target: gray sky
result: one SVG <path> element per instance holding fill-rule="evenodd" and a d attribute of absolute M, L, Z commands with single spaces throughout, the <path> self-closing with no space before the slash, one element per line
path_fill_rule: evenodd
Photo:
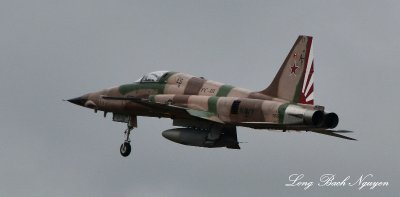
<path fill-rule="evenodd" d="M 187 1 L 128 1 L 81 0 L 59 1 L 43 0 L 31 1 L 25 0 L 17 1 L 1 0 L 0 5 L 0 192 L 0 196 L 322 196 L 399 196 L 400 173 L 399 142 L 399 74 L 398 58 L 400 51 L 400 3 L 396 1 L 304 1 L 299 2 L 265 1 Z M 299 34 L 314 35 L 316 103 L 338 113 L 340 117 L 339 129 L 356 130 L 351 136 L 360 140 L 355 142 L 309 133 L 284 133 L 238 128 L 239 141 L 249 142 L 241 145 L 242 150 L 196 148 L 173 143 L 163 138 L 161 132 L 172 127 L 172 121 L 168 119 L 139 118 L 139 127 L 133 135 L 133 154 L 127 158 L 121 158 L 118 148 L 123 141 L 124 124 L 112 122 L 109 115 L 105 120 L 101 114 L 62 101 L 88 92 L 134 81 L 145 73 L 157 70 L 179 71 L 255 90 L 261 90 L 269 84 Z M 364 174 L 372 173 L 375 181 L 389 181 L 390 187 L 359 190 L 350 187 L 334 188 L 314 187 L 305 191 L 301 188 L 284 186 L 288 182 L 288 176 L 294 173 L 304 173 L 308 181 L 317 181 L 322 174 L 333 173 L 342 179 L 348 175 L 355 179 Z"/>

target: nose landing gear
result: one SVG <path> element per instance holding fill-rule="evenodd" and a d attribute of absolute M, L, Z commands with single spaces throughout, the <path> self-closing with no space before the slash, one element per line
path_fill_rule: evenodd
<path fill-rule="evenodd" d="M 126 157 L 130 154 L 131 150 L 131 146 L 130 143 L 124 142 L 125 143 L 121 144 L 120 151 L 121 155 L 125 157 Z"/>
<path fill-rule="evenodd" d="M 130 154 L 131 150 L 130 140 L 129 135 L 130 135 L 130 131 L 133 130 L 133 127 L 130 127 L 128 124 L 128 128 L 125 131 L 125 140 L 123 144 L 121 144 L 120 148 L 120 152 L 123 157 L 127 157 Z"/>
<path fill-rule="evenodd" d="M 120 152 L 123 157 L 126 157 L 130 155 L 131 151 L 131 147 L 130 142 L 131 142 L 130 138 L 130 134 L 134 127 L 137 127 L 137 117 L 135 116 L 130 116 L 129 119 L 128 123 L 127 128 L 124 133 L 125 135 L 125 139 L 123 144 L 121 144 L 120 148 Z"/>

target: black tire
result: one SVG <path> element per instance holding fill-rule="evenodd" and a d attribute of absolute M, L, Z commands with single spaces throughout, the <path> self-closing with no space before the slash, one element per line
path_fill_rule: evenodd
<path fill-rule="evenodd" d="M 131 147 L 130 143 L 126 142 L 122 143 L 124 144 L 121 144 L 120 148 L 120 152 L 123 157 L 127 157 L 131 152 Z"/>

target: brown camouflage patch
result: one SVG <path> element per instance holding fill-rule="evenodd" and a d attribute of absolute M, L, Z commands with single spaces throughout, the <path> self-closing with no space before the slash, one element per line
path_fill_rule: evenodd
<path fill-rule="evenodd" d="M 205 82 L 206 82 L 206 80 L 201 78 L 196 77 L 192 77 L 188 82 L 185 89 L 184 94 L 187 95 L 195 95 L 199 94 L 200 90 Z"/>
<path fill-rule="evenodd" d="M 174 97 L 172 101 L 174 104 L 183 105 L 187 105 L 188 101 L 190 96 L 188 95 L 178 95 L 174 96 Z"/>

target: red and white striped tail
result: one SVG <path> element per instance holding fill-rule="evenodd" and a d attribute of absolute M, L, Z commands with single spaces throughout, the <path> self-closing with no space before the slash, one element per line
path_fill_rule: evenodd
<path fill-rule="evenodd" d="M 300 94 L 299 103 L 306 104 L 314 105 L 314 78 L 313 80 L 314 72 L 314 64 L 313 45 L 311 36 L 309 40 L 308 38 L 307 49 L 308 49 L 307 53 L 305 70 L 302 88 Z"/>

